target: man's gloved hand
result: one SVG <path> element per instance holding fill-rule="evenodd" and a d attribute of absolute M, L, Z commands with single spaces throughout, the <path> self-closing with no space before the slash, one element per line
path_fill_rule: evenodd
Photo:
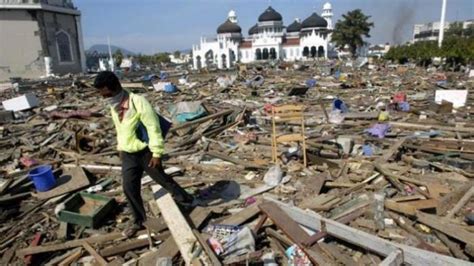
<path fill-rule="evenodd" d="M 149 162 L 148 167 L 153 168 L 155 168 L 161 166 L 161 158 L 159 157 L 152 157 Z"/>

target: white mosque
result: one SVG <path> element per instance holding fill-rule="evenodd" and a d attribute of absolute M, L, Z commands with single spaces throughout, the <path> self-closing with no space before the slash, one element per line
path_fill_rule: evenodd
<path fill-rule="evenodd" d="M 247 38 L 243 36 L 241 27 L 238 24 L 236 12 L 232 10 L 228 13 L 228 17 L 226 21 L 217 28 L 217 38 L 208 39 L 210 38 L 201 37 L 200 44 L 193 46 L 193 65 L 195 69 L 214 65 L 221 69 L 225 69 L 230 67 L 239 62 L 244 63 L 249 63 L 261 60 L 275 60 L 277 59 L 287 61 L 304 60 L 312 58 L 327 58 L 328 54 L 328 49 L 331 49 L 329 42 L 331 35 L 333 14 L 330 2 L 323 5 L 323 12 L 320 16 L 315 12 L 301 22 L 298 18 L 287 27 L 284 26 L 281 14 L 275 10 L 270 6 L 260 15 L 256 24 L 249 29 Z"/>

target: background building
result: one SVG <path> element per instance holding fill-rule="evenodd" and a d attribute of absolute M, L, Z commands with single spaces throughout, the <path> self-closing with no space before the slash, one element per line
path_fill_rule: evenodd
<path fill-rule="evenodd" d="M 330 3 L 326 3 L 323 7 L 322 17 L 315 12 L 301 22 L 298 18 L 285 28 L 281 14 L 275 10 L 270 5 L 258 18 L 258 22 L 248 30 L 248 37 L 244 38 L 241 27 L 239 26 L 236 13 L 232 10 L 229 12 L 227 20 L 217 28 L 217 38 L 210 38 L 202 37 L 199 45 L 193 45 L 193 65 L 195 69 L 214 65 L 221 69 L 228 68 L 239 62 L 245 63 L 249 63 L 261 60 L 281 60 L 288 61 L 303 60 L 313 58 L 327 58 L 332 27 L 332 8 Z"/>
<path fill-rule="evenodd" d="M 49 74 L 60 75 L 70 73 L 76 73 L 85 71 L 86 66 L 81 25 L 81 13 L 74 6 L 71 0 L 0 0 L 0 81 L 13 77 L 37 78 Z"/>
<path fill-rule="evenodd" d="M 434 41 L 438 40 L 439 31 L 440 27 L 440 22 L 428 22 L 430 23 L 418 24 L 414 24 L 412 43 L 414 43 L 418 41 Z M 460 21 L 463 25 L 463 29 L 466 29 L 469 25 L 474 24 L 474 20 L 468 20 L 464 21 Z M 444 28 L 445 31 L 449 29 L 451 23 L 445 21 Z"/>

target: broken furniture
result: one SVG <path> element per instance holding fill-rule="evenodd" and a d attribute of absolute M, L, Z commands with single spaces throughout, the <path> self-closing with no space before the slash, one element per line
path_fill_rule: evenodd
<path fill-rule="evenodd" d="M 300 105 L 284 105 L 280 106 L 272 106 L 272 160 L 274 163 L 278 163 L 278 144 L 281 143 L 293 142 L 297 142 L 302 145 L 303 161 L 303 165 L 306 166 L 307 164 L 306 151 L 305 128 L 305 121 L 303 112 L 306 106 Z M 299 132 L 294 132 L 291 134 L 277 134 L 277 124 L 284 123 L 291 123 L 291 122 L 299 124 L 301 128 Z"/>
<path fill-rule="evenodd" d="M 79 225 L 91 228 L 97 228 L 103 221 L 112 211 L 115 203 L 114 199 L 106 197 L 101 195 L 91 194 L 83 192 L 80 192 L 75 194 L 70 198 L 64 202 L 64 209 L 59 212 L 59 220 L 61 221 Z"/>

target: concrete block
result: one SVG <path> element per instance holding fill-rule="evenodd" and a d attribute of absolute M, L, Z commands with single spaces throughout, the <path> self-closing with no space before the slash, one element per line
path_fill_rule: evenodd
<path fill-rule="evenodd" d="M 31 93 L 24 95 L 7 100 L 2 102 L 2 104 L 5 110 L 14 111 L 21 111 L 25 110 L 30 109 L 39 105 L 39 101 L 35 95 Z"/>
<path fill-rule="evenodd" d="M 354 145 L 354 142 L 352 137 L 348 136 L 339 136 L 336 140 L 337 143 L 341 145 L 343 150 L 344 154 L 350 154 Z"/>

